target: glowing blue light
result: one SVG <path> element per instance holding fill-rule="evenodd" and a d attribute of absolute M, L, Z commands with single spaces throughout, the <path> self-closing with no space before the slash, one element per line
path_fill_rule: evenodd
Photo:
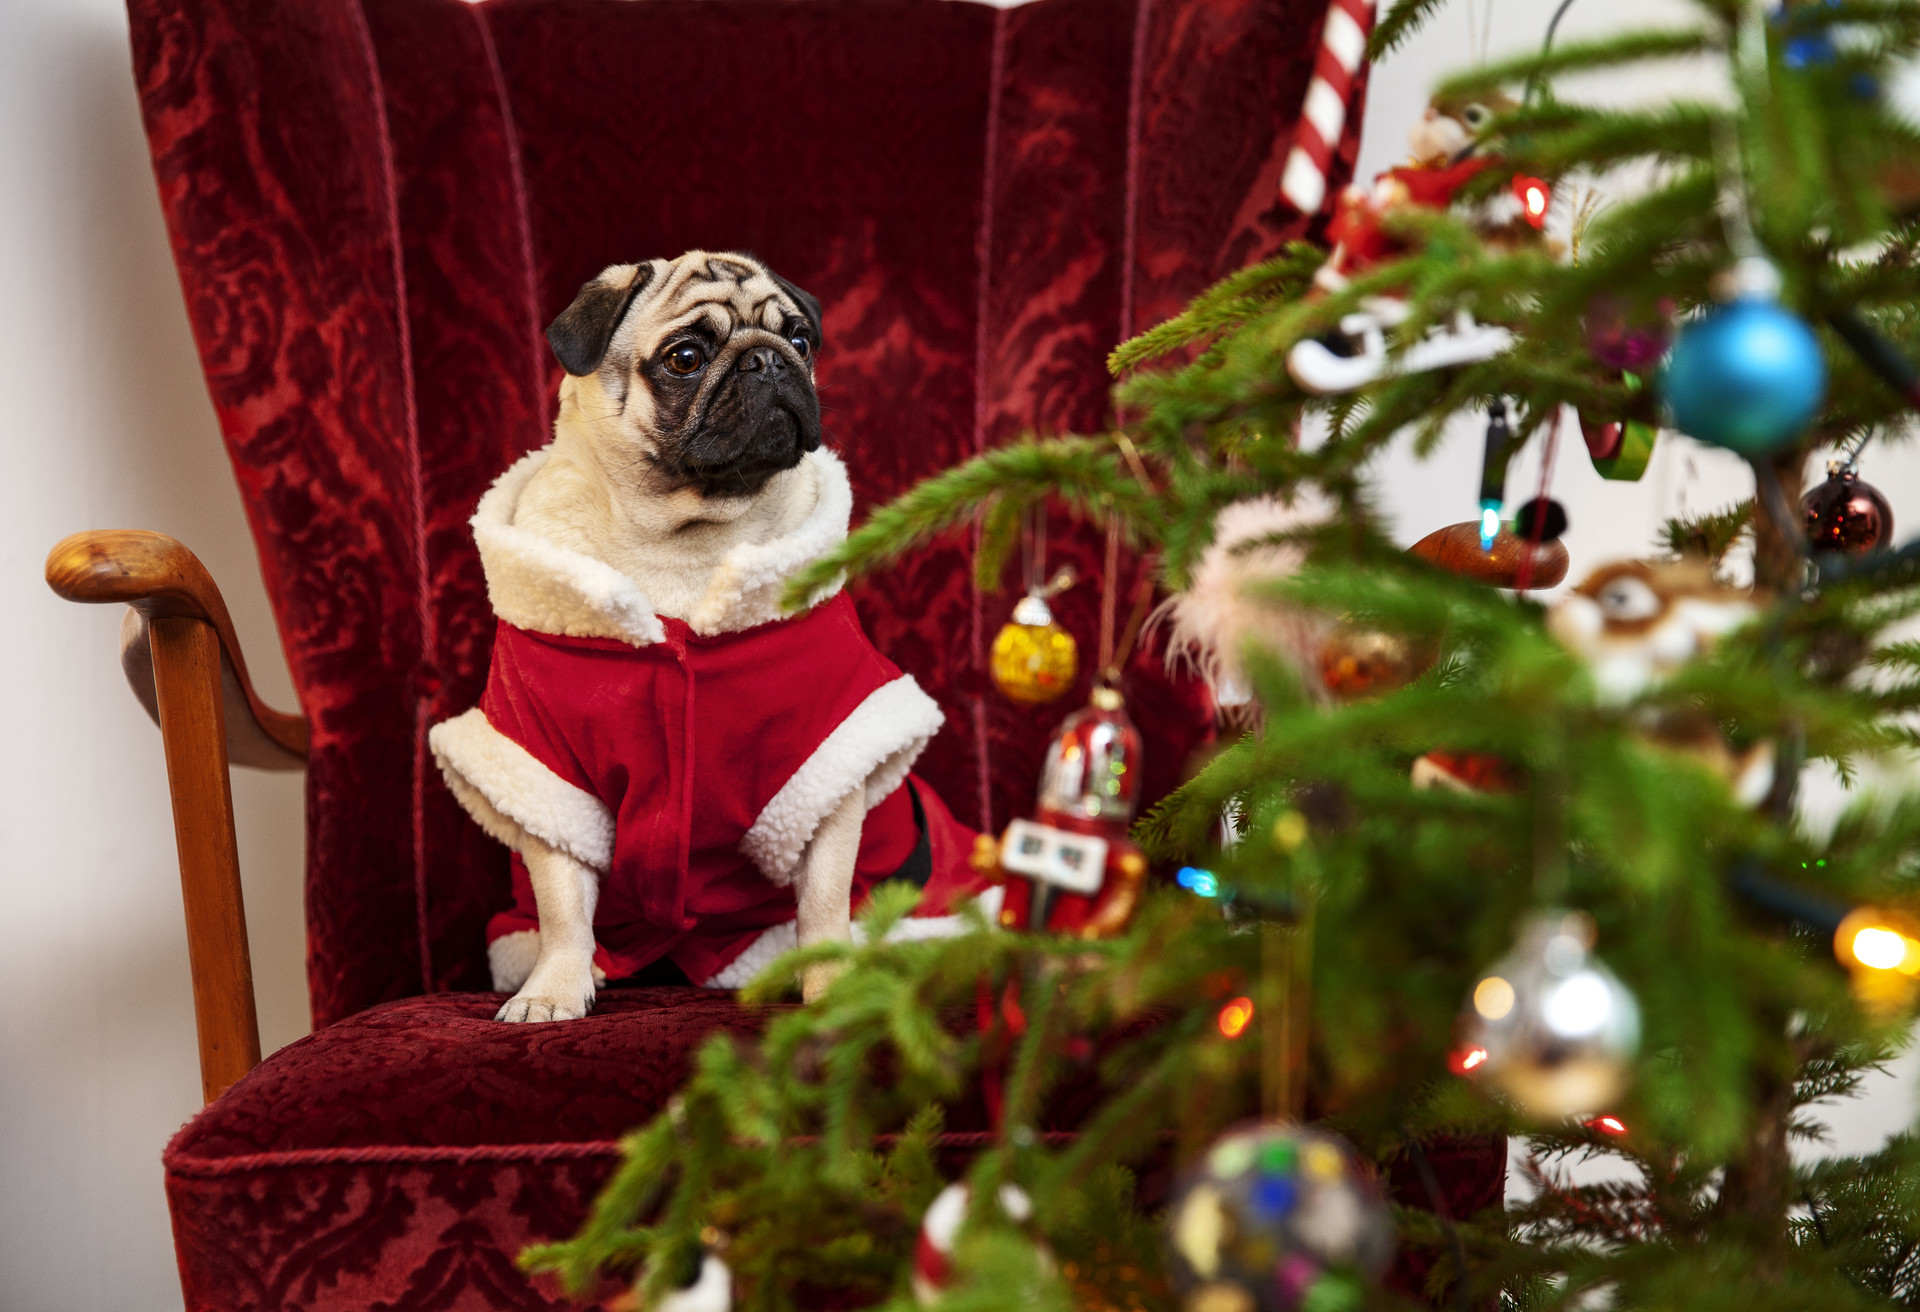
<path fill-rule="evenodd" d="M 1482 511 L 1480 529 L 1481 550 L 1486 551 L 1490 550 L 1499 531 L 1500 515 L 1498 507 L 1485 507 Z"/>
<path fill-rule="evenodd" d="M 1176 874 L 1176 882 L 1182 887 L 1189 889 L 1200 897 L 1211 898 L 1217 896 L 1219 887 L 1216 877 L 1209 871 L 1193 867 L 1182 867 Z"/>

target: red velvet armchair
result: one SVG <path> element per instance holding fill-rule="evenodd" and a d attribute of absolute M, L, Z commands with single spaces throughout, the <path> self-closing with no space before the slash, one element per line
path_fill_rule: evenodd
<path fill-rule="evenodd" d="M 208 1105 L 165 1154 L 183 1288 L 190 1309 L 545 1308 L 559 1301 L 512 1268 L 521 1245 L 572 1231 L 617 1154 L 617 1137 L 659 1108 L 705 1033 L 755 1026 L 724 992 L 685 988 L 610 989 L 587 1020 L 543 1027 L 495 1025 L 481 929 L 508 897 L 508 859 L 446 793 L 424 744 L 426 727 L 477 700 L 494 627 L 466 521 L 485 486 L 516 457 L 546 441 L 558 374 L 541 329 L 602 264 L 701 247 L 754 250 L 825 303 L 822 406 L 863 508 L 1020 431 L 1086 429 L 1103 421 L 1109 347 L 1304 228 L 1277 199 L 1278 177 L 1314 59 L 1325 0 L 1048 0 L 1013 10 L 930 0 L 130 0 L 135 73 L 181 282 L 306 718 L 276 715 L 253 696 L 216 588 L 185 547 L 150 534 L 83 534 L 55 549 L 48 579 L 74 600 L 132 602 L 128 672 L 163 726 L 174 794 Z M 948 721 L 920 767 L 964 820 L 986 827 L 1029 805 L 1041 743 L 1073 698 L 1036 717 L 983 686 L 983 649 L 1014 600 L 974 588 L 966 538 L 953 537 L 854 591 L 873 639 L 942 703 Z M 226 779 L 228 762 L 307 769 L 309 975 L 316 1033 L 259 1063 Z M 1129 687 L 1161 791 L 1208 729 L 1208 707 L 1140 656 Z M 1062 599 L 1063 620 L 1087 639 L 1096 601 L 1084 587 Z M 1458 1174 L 1462 1210 L 1499 1183 L 1484 1170 Z M 1068 533 L 1054 549 L 1096 573 L 1093 545 Z"/>

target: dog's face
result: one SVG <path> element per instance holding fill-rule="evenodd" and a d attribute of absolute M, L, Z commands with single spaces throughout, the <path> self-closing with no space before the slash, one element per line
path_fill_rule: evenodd
<path fill-rule="evenodd" d="M 633 473 L 649 493 L 690 490 L 709 498 L 749 497 L 820 445 L 820 415 L 813 370 L 822 339 L 818 301 L 748 256 L 694 251 L 675 259 L 609 267 L 587 284 L 547 331 L 548 341 L 571 378 L 572 398 L 615 470 Z"/>

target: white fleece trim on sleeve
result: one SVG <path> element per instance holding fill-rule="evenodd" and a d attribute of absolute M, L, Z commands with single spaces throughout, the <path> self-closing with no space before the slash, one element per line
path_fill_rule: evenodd
<path fill-rule="evenodd" d="M 731 549 L 710 576 L 707 592 L 688 620 L 691 630 L 704 636 L 743 630 L 784 618 L 780 605 L 787 578 L 846 538 L 852 507 L 851 486 L 842 461 L 833 453 L 821 447 L 803 458 L 803 464 L 812 472 L 816 501 L 797 529 L 766 543 L 743 543 Z M 844 579 L 836 579 L 811 596 L 808 603 L 813 606 L 839 592 Z"/>
<path fill-rule="evenodd" d="M 599 872 L 610 868 L 615 828 L 612 812 L 597 798 L 556 775 L 519 744 L 493 727 L 479 707 L 433 726 L 428 741 L 450 790 L 480 825 L 494 838 L 517 849 L 529 834 Z"/>
<path fill-rule="evenodd" d="M 944 721 L 938 706 L 910 676 L 904 675 L 874 691 L 833 731 L 769 801 L 742 840 L 739 848 L 776 884 L 784 886 L 792 881 L 804 850 L 821 823 L 854 788 L 864 786 L 869 808 L 885 798 L 904 780 L 913 763 Z"/>
<path fill-rule="evenodd" d="M 482 499 L 470 522 L 482 562 L 492 606 L 499 618 L 522 629 L 558 635 L 612 637 L 641 647 L 664 640 L 664 628 L 649 599 L 629 576 L 596 559 L 561 546 L 512 522 L 526 486 L 548 458 L 547 447 L 524 456 L 499 477 Z"/>

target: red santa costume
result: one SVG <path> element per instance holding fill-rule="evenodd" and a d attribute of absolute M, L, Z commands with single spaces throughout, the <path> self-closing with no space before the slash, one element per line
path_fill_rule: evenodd
<path fill-rule="evenodd" d="M 519 848 L 530 834 L 601 875 L 595 922 L 597 972 L 616 980 L 667 957 L 695 981 L 735 988 L 796 941 L 794 879 L 808 841 L 853 788 L 864 788 L 868 806 L 852 889 L 856 909 L 874 884 L 899 873 L 925 885 L 913 936 L 954 931 L 948 908 L 974 884 L 968 861 L 973 836 L 909 770 L 944 718 L 931 698 L 873 647 L 837 584 L 806 613 L 784 617 L 777 604 L 788 577 L 845 538 L 852 504 L 844 466 L 824 449 L 803 458 L 815 505 L 796 530 L 774 541 L 737 546 L 722 560 L 689 620 L 659 616 L 631 577 L 513 523 L 520 494 L 547 457 L 543 449 L 514 464 L 484 497 L 472 522 L 499 624 L 487 684 L 479 706 L 434 727 L 428 740 L 450 789 L 483 829 L 514 848 L 514 906 L 493 917 L 487 932 L 498 985 L 532 965 L 538 916 Z"/>

